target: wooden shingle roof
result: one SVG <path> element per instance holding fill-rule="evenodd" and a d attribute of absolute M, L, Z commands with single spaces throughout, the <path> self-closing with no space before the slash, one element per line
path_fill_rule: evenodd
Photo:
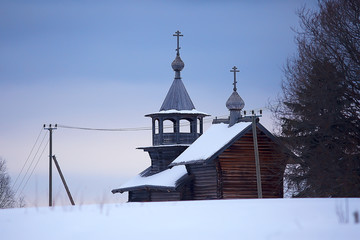
<path fill-rule="evenodd" d="M 173 110 L 190 110 L 195 109 L 195 107 L 181 79 L 182 78 L 175 78 L 170 88 L 160 109 L 160 111 Z"/>

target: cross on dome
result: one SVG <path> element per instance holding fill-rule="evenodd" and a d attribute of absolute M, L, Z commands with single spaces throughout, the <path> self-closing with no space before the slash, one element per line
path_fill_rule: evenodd
<path fill-rule="evenodd" d="M 244 108 L 245 104 L 243 100 L 239 95 L 237 92 L 236 83 L 237 83 L 236 78 L 236 73 L 239 72 L 239 71 L 235 65 L 234 67 L 229 71 L 234 73 L 234 80 L 233 84 L 234 86 L 233 91 L 226 103 L 226 107 L 229 109 L 230 113 L 229 127 L 230 127 L 237 123 L 241 117 L 241 110 Z"/>
<path fill-rule="evenodd" d="M 179 43 L 179 38 L 183 36 L 179 30 L 175 32 L 176 33 L 172 35 L 177 37 L 177 46 L 176 50 L 177 52 L 177 56 L 179 56 L 180 55 L 179 50 L 180 50 Z"/>
<path fill-rule="evenodd" d="M 180 51 L 179 53 L 180 48 L 179 43 L 179 38 L 183 36 L 179 30 L 172 35 L 177 37 L 177 47 L 176 49 L 177 53 L 175 59 L 172 63 L 171 65 L 173 69 L 175 72 L 175 78 L 179 79 L 180 77 L 180 72 L 184 67 L 184 62 L 181 60 L 180 55 Z"/>
<path fill-rule="evenodd" d="M 235 65 L 232 69 L 231 71 L 230 69 L 230 72 L 234 72 L 234 84 L 233 82 L 234 87 L 233 90 L 236 91 L 237 91 L 236 84 L 237 83 L 236 78 L 236 72 L 239 72 L 239 69 L 238 71 L 236 66 Z"/>

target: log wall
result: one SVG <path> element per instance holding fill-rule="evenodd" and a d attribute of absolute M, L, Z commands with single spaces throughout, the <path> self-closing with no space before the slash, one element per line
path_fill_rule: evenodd
<path fill-rule="evenodd" d="M 139 190 L 137 191 L 129 191 L 129 195 L 128 196 L 129 202 L 145 202 L 150 201 L 150 191 L 143 190 Z"/>
<path fill-rule="evenodd" d="M 191 164 L 187 165 L 187 167 L 189 174 L 194 176 L 192 183 L 191 189 L 192 193 L 192 200 L 218 199 L 218 186 L 216 166 L 215 166 L 214 162 L 210 162 L 205 165 L 203 164 Z"/>
<path fill-rule="evenodd" d="M 177 157 L 186 149 L 186 147 L 182 148 L 176 148 L 178 147 L 170 148 L 170 147 L 167 149 L 163 149 L 155 151 L 149 151 L 149 153 L 151 160 L 151 171 L 150 175 L 152 175 L 165 170 L 168 169 L 169 164 Z"/>
<path fill-rule="evenodd" d="M 168 169 L 170 163 L 184 151 L 187 147 L 188 146 L 169 146 L 167 147 L 151 147 L 143 148 L 149 155 L 151 159 L 151 167 L 150 171 L 144 176 L 149 176 L 165 170 Z"/>
<path fill-rule="evenodd" d="M 151 191 L 151 201 L 179 201 L 180 199 L 180 192 L 175 192 Z"/>
<path fill-rule="evenodd" d="M 129 202 L 141 202 L 160 201 L 177 201 L 181 200 L 181 196 L 182 196 L 181 192 L 175 191 L 165 191 L 145 190 L 137 190 L 135 191 L 129 191 Z"/>
<path fill-rule="evenodd" d="M 221 192 L 222 198 L 258 198 L 257 191 L 255 157 L 252 130 L 238 140 L 227 149 L 223 153 L 219 155 L 217 160 L 219 164 L 220 175 L 221 179 Z M 283 156 L 274 142 L 262 132 L 258 129 L 258 144 L 263 197 L 266 198 L 279 198 L 283 197 L 283 173 L 284 171 Z"/>

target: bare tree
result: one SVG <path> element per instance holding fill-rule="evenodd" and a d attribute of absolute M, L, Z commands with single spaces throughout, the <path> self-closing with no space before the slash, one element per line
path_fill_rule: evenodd
<path fill-rule="evenodd" d="M 297 157 L 296 164 L 285 176 L 289 186 L 297 190 L 297 196 L 321 197 L 360 196 L 360 0 L 321 0 L 319 4 L 319 11 L 314 11 L 303 8 L 299 13 L 301 28 L 297 33 L 298 52 L 293 58 L 289 59 L 285 68 L 285 79 L 282 86 L 283 93 L 274 111 L 281 127 L 281 135 L 288 146 Z"/>
<path fill-rule="evenodd" d="M 0 157 L 0 208 L 8 208 L 15 207 L 16 205 L 15 197 L 10 185 L 11 183 L 10 177 L 7 172 L 5 159 L 4 159 Z"/>

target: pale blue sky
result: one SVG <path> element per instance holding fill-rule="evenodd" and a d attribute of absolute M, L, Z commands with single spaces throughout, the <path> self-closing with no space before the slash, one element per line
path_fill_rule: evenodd
<path fill-rule="evenodd" d="M 295 53 L 294 33 L 290 28 L 299 25 L 295 11 L 305 4 L 315 8 L 317 0 L 307 0 L 243 1 L 0 1 L 0 108 L 1 112 L 0 127 L 0 155 L 8 161 L 8 167 L 12 177 L 16 178 L 44 122 L 88 127 L 113 128 L 150 126 L 150 120 L 142 116 L 148 113 L 158 111 L 172 82 L 174 75 L 170 65 L 175 56 L 176 40 L 172 35 L 178 29 L 185 35 L 180 42 L 182 59 L 186 63 L 181 77 L 197 109 L 215 116 L 227 114 L 225 103 L 232 90 L 232 74 L 228 71 L 235 65 L 240 69 L 238 91 L 244 100 L 248 110 L 262 108 L 280 92 L 280 84 L 283 76 L 282 69 L 287 57 Z M 86 202 L 100 201 L 103 196 L 108 201 L 117 201 L 119 196 L 113 196 L 109 191 L 148 166 L 149 158 L 145 153 L 134 148 L 151 144 L 150 132 L 129 132 L 123 133 L 93 132 L 59 129 L 54 132 L 54 150 L 73 191 Z M 47 149 L 24 192 L 30 206 L 36 201 L 47 203 Z M 271 131 L 273 126 L 269 114 L 266 110 L 262 121 Z M 54 179 L 55 189 L 59 188 L 58 199 L 64 198 L 65 192 L 61 189 L 60 180 Z"/>

